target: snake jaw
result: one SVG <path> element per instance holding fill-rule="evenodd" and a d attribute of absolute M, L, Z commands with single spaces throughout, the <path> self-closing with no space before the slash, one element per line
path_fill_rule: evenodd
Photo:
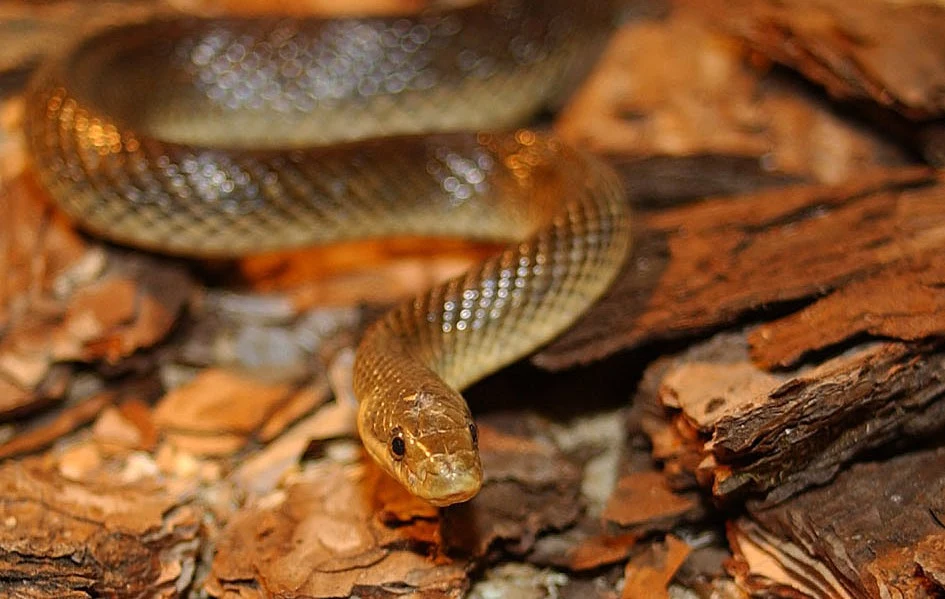
<path fill-rule="evenodd" d="M 482 485 L 482 470 L 478 453 L 474 450 L 464 450 L 457 452 L 430 456 L 418 463 L 408 486 L 412 493 L 438 507 L 442 507 L 470 500 L 478 493 Z"/>

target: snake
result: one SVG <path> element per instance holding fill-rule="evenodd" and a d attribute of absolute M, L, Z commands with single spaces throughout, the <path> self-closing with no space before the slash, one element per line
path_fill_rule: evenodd
<path fill-rule="evenodd" d="M 38 68 L 26 90 L 25 139 L 38 179 L 56 204 L 81 228 L 110 242 L 192 259 L 227 258 L 355 239 L 397 236 L 457 237 L 494 242 L 498 250 L 463 273 L 397 305 L 366 328 L 356 351 L 352 382 L 358 402 L 357 427 L 366 453 L 411 493 L 438 507 L 470 500 L 484 484 L 478 430 L 461 392 L 471 384 L 546 345 L 574 322 L 608 290 L 631 249 L 630 214 L 621 180 L 603 160 L 541 128 L 524 128 L 530 119 L 554 106 L 594 60 L 614 25 L 614 0 L 488 0 L 474 4 L 387 16 L 326 18 L 165 16 L 103 28 L 83 38 Z"/>

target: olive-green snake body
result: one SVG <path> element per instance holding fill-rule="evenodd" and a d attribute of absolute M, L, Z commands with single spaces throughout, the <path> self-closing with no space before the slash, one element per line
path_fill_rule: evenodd
<path fill-rule="evenodd" d="M 548 104 L 595 52 L 611 28 L 612 3 L 563 0 L 493 0 L 465 8 L 400 17 L 355 19 L 170 19 L 111 28 L 94 35 L 38 71 L 27 94 L 26 138 L 41 179 L 59 205 L 87 230 L 111 240 L 167 253 L 200 257 L 232 256 L 369 236 L 446 235 L 512 242 L 504 250 L 457 277 L 393 309 L 368 329 L 358 349 L 353 382 L 359 401 L 358 427 L 366 449 L 381 466 L 414 493 L 439 506 L 469 499 L 479 490 L 482 477 L 475 424 L 458 390 L 543 345 L 576 320 L 609 286 L 629 250 L 629 217 L 622 189 L 614 173 L 592 157 L 547 134 L 521 130 L 498 133 L 463 132 L 508 130 Z"/>

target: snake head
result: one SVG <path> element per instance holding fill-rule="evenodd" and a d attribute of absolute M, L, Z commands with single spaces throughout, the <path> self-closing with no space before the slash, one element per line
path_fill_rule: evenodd
<path fill-rule="evenodd" d="M 442 396 L 427 392 L 416 392 L 385 405 L 400 407 L 386 412 L 385 417 L 372 419 L 359 418 L 362 439 L 366 448 L 378 464 L 413 494 L 437 506 L 445 506 L 469 500 L 476 495 L 482 485 L 482 472 L 478 449 L 478 433 L 464 400 L 455 391 Z"/>

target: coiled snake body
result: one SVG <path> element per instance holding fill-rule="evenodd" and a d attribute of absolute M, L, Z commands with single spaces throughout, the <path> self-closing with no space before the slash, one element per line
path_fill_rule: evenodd
<path fill-rule="evenodd" d="M 399 306 L 368 328 L 357 353 L 353 382 L 359 401 L 358 427 L 366 449 L 381 466 L 414 493 L 439 506 L 469 499 L 479 490 L 482 477 L 475 424 L 458 390 L 539 347 L 572 323 L 610 285 L 629 247 L 629 218 L 621 186 L 608 167 L 550 135 L 524 130 L 501 133 L 463 133 L 467 130 L 504 130 L 539 111 L 606 37 L 612 16 L 610 2 L 576 2 L 569 0 L 493 0 L 462 9 L 394 18 L 319 20 L 167 20 L 108 29 L 82 42 L 65 56 L 42 67 L 30 86 L 26 122 L 27 140 L 40 177 L 60 206 L 86 229 L 112 240 L 164 252 L 194 256 L 229 256 L 360 237 L 388 235 L 448 235 L 513 242 L 463 275 Z"/>

